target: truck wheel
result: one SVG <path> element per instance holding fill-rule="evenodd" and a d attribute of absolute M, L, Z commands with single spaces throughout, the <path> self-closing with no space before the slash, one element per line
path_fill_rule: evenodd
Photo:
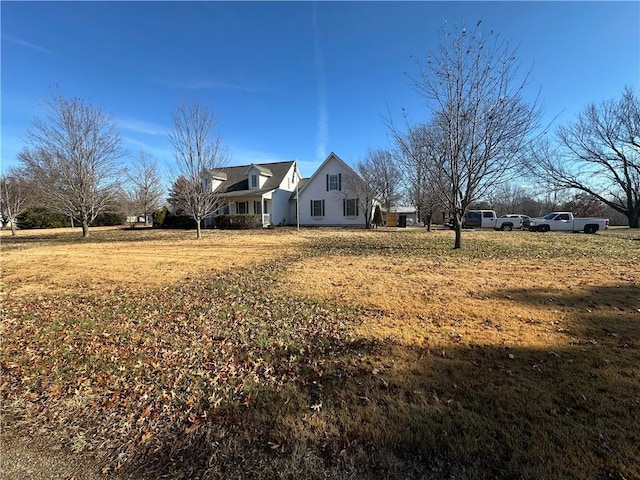
<path fill-rule="evenodd" d="M 542 225 L 538 227 L 538 231 L 543 232 L 548 232 L 550 230 L 550 226 L 548 225 Z"/>
<path fill-rule="evenodd" d="M 598 229 L 597 226 L 593 225 L 586 225 L 584 229 L 584 232 L 587 234 L 595 234 Z"/>
<path fill-rule="evenodd" d="M 513 226 L 511 225 L 513 224 L 503 224 L 500 229 L 503 231 L 512 231 Z"/>

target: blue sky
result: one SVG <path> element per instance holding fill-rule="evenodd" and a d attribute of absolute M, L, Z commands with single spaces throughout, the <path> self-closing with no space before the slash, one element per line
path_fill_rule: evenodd
<path fill-rule="evenodd" d="M 16 164 L 25 133 L 34 118 L 42 115 L 42 105 L 56 85 L 64 96 L 82 98 L 112 114 L 132 159 L 143 149 L 168 165 L 173 157 L 166 137 L 172 111 L 183 101 L 207 102 L 219 118 L 218 132 L 231 153 L 231 165 L 298 159 L 303 175 L 309 176 L 331 150 L 351 164 L 363 157 L 368 148 L 386 147 L 389 143 L 385 118 L 399 119 L 403 107 L 416 122 L 428 118 L 428 111 L 405 73 L 416 73 L 415 60 L 438 48 L 440 29 L 445 24 L 474 26 L 481 19 L 483 28 L 500 33 L 518 48 L 522 73 L 531 68 L 530 94 L 533 99 L 540 89 L 547 122 L 557 116 L 556 123 L 566 123 L 591 102 L 620 96 L 626 84 L 640 89 L 640 2 L 115 2 L 1 2 L 2 168 Z"/>

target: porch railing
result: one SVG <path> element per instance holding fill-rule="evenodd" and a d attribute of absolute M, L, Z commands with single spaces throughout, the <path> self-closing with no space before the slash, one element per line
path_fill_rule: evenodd
<path fill-rule="evenodd" d="M 271 214 L 262 214 L 262 224 L 264 227 L 272 225 L 271 224 Z"/>

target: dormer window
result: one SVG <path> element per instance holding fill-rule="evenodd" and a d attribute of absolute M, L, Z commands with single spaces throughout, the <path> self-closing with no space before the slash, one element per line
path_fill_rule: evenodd
<path fill-rule="evenodd" d="M 273 175 L 270 169 L 262 165 L 257 165 L 253 164 L 248 166 L 244 173 L 246 179 L 245 188 L 253 190 L 263 188 L 265 188 L 265 185 Z"/>

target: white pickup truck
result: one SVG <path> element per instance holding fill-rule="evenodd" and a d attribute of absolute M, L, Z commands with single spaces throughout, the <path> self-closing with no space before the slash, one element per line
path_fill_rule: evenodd
<path fill-rule="evenodd" d="M 609 219 L 601 218 L 575 218 L 571 212 L 551 212 L 540 218 L 535 218 L 531 219 L 529 230 L 541 232 L 554 231 L 567 231 L 578 232 L 583 231 L 589 234 L 595 233 L 599 230 L 606 230 L 609 226 Z"/>

